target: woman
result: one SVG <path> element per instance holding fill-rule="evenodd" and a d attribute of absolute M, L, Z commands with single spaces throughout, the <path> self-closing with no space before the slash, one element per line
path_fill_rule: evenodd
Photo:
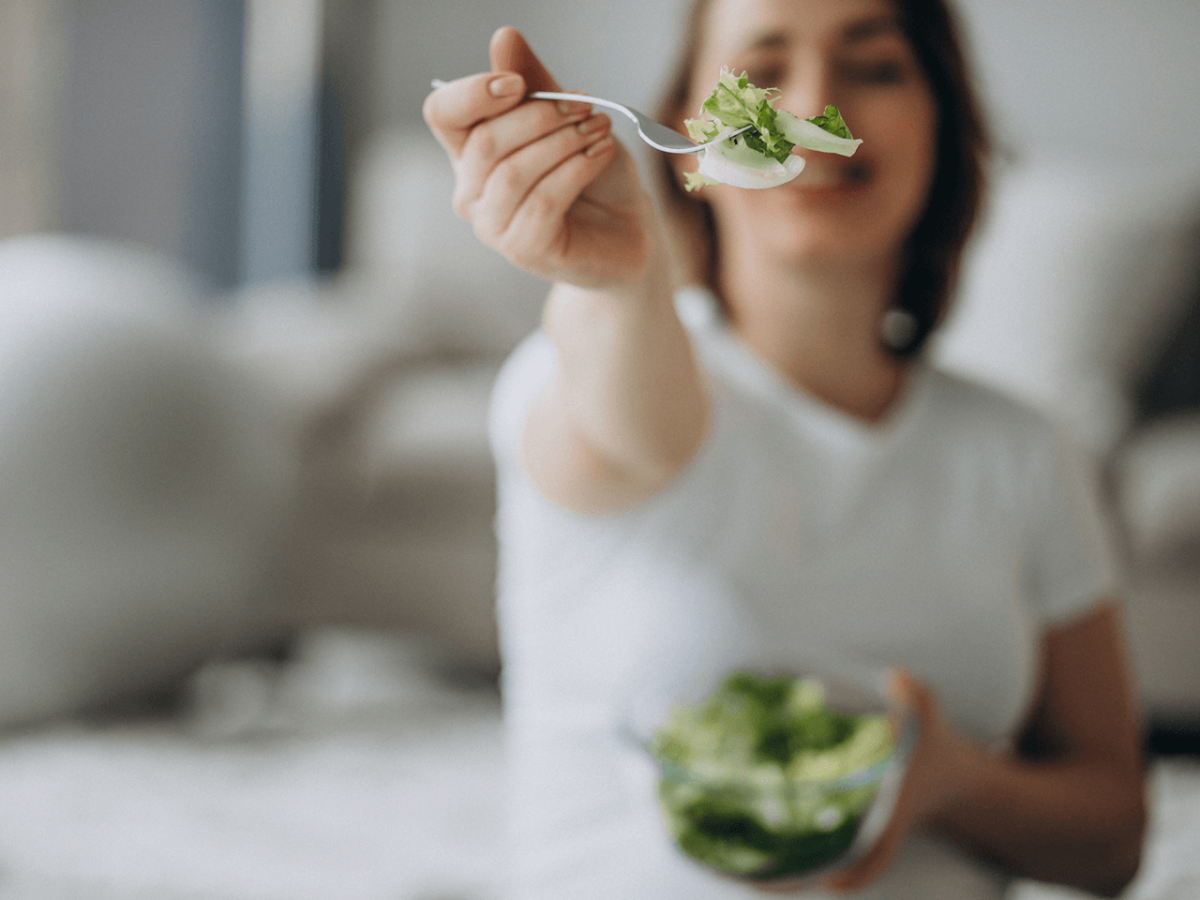
<path fill-rule="evenodd" d="M 542 328 L 515 353 L 497 384 L 491 424 L 500 480 L 500 618 L 512 770 L 512 837 L 516 897 L 753 897 L 753 890 L 713 876 L 673 852 L 656 813 L 652 777 L 618 734 L 640 690 L 665 689 L 699 669 L 759 657 L 802 667 L 814 651 L 892 668 L 891 692 L 920 718 L 921 735 L 888 830 L 866 857 L 799 896 L 999 898 L 1013 873 L 1116 894 L 1137 871 L 1144 817 L 1138 725 L 1122 657 L 1120 614 L 1093 491 L 1076 479 L 1073 460 L 1041 418 L 989 392 L 931 369 L 919 352 L 943 308 L 979 200 L 984 142 L 949 14 L 940 3 L 875 0 L 712 0 L 698 6 L 683 68 L 667 108 L 674 119 L 699 106 L 723 65 L 782 91 L 777 106 L 806 116 L 836 103 L 862 146 L 850 161 L 816 154 L 791 185 L 755 192 L 718 185 L 669 202 L 670 230 L 658 217 L 609 121 L 580 104 L 524 101 L 527 92 L 556 86 L 517 33 L 504 28 L 492 39 L 493 72 L 462 79 L 430 96 L 424 114 L 457 170 L 454 206 L 484 241 L 527 270 L 553 281 Z"/>

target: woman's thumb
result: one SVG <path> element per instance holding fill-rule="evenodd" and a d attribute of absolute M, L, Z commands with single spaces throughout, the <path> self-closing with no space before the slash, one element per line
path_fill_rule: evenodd
<path fill-rule="evenodd" d="M 896 706 L 923 721 L 926 717 L 931 703 L 931 698 L 928 691 L 923 684 L 910 674 L 902 669 L 893 669 L 888 673 L 886 690 L 889 698 Z"/>
<path fill-rule="evenodd" d="M 497 30 L 492 37 L 489 48 L 489 53 L 492 70 L 496 72 L 515 72 L 523 76 L 529 91 L 546 90 L 557 91 L 561 89 L 553 77 L 534 53 L 519 31 L 506 25 Z"/>

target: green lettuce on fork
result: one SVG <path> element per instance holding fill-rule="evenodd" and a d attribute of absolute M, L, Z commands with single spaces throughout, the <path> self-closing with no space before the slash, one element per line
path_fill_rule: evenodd
<path fill-rule="evenodd" d="M 723 183 L 745 188 L 768 188 L 789 182 L 803 171 L 805 160 L 791 152 L 794 146 L 851 157 L 863 141 L 854 139 L 836 107 L 827 105 L 823 114 L 803 119 L 785 110 L 776 110 L 772 105 L 780 92 L 778 88 L 759 88 L 751 84 L 746 73 L 736 76 L 723 66 L 716 88 L 702 105 L 701 112 L 705 117 L 684 120 L 690 137 L 698 143 L 719 139 L 749 125 L 751 129 L 699 151 L 699 170 L 686 174 L 686 187 L 690 192 L 705 185 Z"/>

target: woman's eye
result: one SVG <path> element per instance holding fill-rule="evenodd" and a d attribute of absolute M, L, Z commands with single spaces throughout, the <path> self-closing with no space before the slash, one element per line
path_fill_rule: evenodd
<path fill-rule="evenodd" d="M 765 89 L 779 86 L 782 82 L 784 75 L 783 68 L 776 66 L 759 66 L 757 67 L 749 67 L 745 70 L 751 84 L 757 87 Z"/>
<path fill-rule="evenodd" d="M 902 63 L 895 61 L 884 61 L 867 63 L 849 63 L 842 66 L 842 74 L 845 79 L 854 83 L 884 85 L 901 83 L 906 79 L 908 70 Z"/>

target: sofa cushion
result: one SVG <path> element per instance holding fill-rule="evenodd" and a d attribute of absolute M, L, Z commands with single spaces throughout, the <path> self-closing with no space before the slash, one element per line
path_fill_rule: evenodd
<path fill-rule="evenodd" d="M 990 209 L 967 256 L 958 303 L 933 351 L 948 366 L 981 378 L 1041 406 L 1075 430 L 1080 439 L 1100 454 L 1107 454 L 1131 424 L 1135 388 L 1150 367 L 1167 331 L 1181 316 L 1200 275 L 1200 172 L 1045 161 L 1015 166 L 996 179 Z"/>
<path fill-rule="evenodd" d="M 177 265 L 139 248 L 113 241 L 43 234 L 0 241 L 0 598 L 0 726 L 74 710 L 93 702 L 157 688 L 218 649 L 259 640 L 274 628 L 274 612 L 258 593 L 291 503 L 291 452 L 267 427 L 263 398 L 247 376 L 220 356 L 200 311 L 204 291 Z"/>
<path fill-rule="evenodd" d="M 347 250 L 349 270 L 364 274 L 377 285 L 381 300 L 402 313 L 409 338 L 431 354 L 500 358 L 505 355 L 537 325 L 548 287 L 544 281 L 521 271 L 477 239 L 470 225 L 456 216 L 450 207 L 455 178 L 449 160 L 427 130 L 415 132 L 401 130 L 382 132 L 371 140 L 357 169 L 349 203 Z"/>
<path fill-rule="evenodd" d="M 1116 455 L 1113 468 L 1116 497 L 1128 535 L 1129 545 L 1137 563 L 1144 565 L 1191 561 L 1192 568 L 1200 576 L 1200 411 L 1165 416 L 1138 430 Z"/>

